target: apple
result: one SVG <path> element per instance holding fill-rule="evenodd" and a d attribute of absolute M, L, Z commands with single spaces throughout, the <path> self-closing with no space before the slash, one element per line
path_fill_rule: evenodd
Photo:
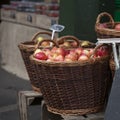
<path fill-rule="evenodd" d="M 36 49 L 34 53 L 34 55 L 42 51 L 41 49 Z"/>
<path fill-rule="evenodd" d="M 120 23 L 116 25 L 115 26 L 115 30 L 118 30 L 119 32 L 120 28 Z"/>
<path fill-rule="evenodd" d="M 78 55 L 74 52 L 75 53 L 70 53 L 66 55 L 64 61 L 70 62 L 73 61 L 77 61 L 78 57 Z"/>
<path fill-rule="evenodd" d="M 43 52 L 39 52 L 34 55 L 34 56 L 36 59 L 43 60 L 47 60 L 48 59 L 47 55 Z"/>
<path fill-rule="evenodd" d="M 54 58 L 58 56 L 57 53 L 55 53 L 51 52 L 48 56 L 49 59 L 53 60 Z"/>
<path fill-rule="evenodd" d="M 62 61 L 62 58 L 64 58 L 64 56 L 61 55 L 61 54 L 58 54 L 56 52 L 52 52 L 48 55 L 48 59 L 50 59 L 51 61 Z M 58 59 L 61 59 L 61 60 L 58 60 Z M 60 56 L 58 57 L 58 56 Z M 61 58 L 60 57 L 61 57 Z"/>
<path fill-rule="evenodd" d="M 64 56 L 60 55 L 57 56 L 52 60 L 57 61 L 64 61 Z"/>
<path fill-rule="evenodd" d="M 50 43 L 45 41 L 42 43 L 41 42 L 41 46 L 46 47 L 50 46 Z"/>
<path fill-rule="evenodd" d="M 101 28 L 107 28 L 107 24 L 105 23 L 103 23 L 98 26 Z"/>
<path fill-rule="evenodd" d="M 78 59 L 78 61 L 87 61 L 89 59 L 87 55 L 83 54 L 81 54 Z"/>
<path fill-rule="evenodd" d="M 74 41 L 72 42 L 71 43 L 72 48 L 73 47 L 77 47 L 77 43 L 78 42 Z"/>
<path fill-rule="evenodd" d="M 92 48 L 91 49 L 90 47 L 89 52 L 91 56 L 94 52 L 94 49 Z"/>
<path fill-rule="evenodd" d="M 43 51 L 47 56 L 50 55 L 51 52 L 50 49 L 46 49 L 48 48 L 44 49 Z"/>
<path fill-rule="evenodd" d="M 65 49 L 65 55 L 69 54 L 70 52 L 70 50 Z"/>
<path fill-rule="evenodd" d="M 100 56 L 104 56 L 108 55 L 108 52 L 106 48 L 104 47 L 102 47 L 98 49 L 96 53 L 97 58 L 98 56 L 102 57 Z"/>
<path fill-rule="evenodd" d="M 82 55 L 81 54 L 83 50 L 82 48 L 76 48 L 75 51 L 78 55 Z"/>
<path fill-rule="evenodd" d="M 43 39 L 43 37 L 38 37 L 37 40 L 39 42 L 41 42 Z"/>
<path fill-rule="evenodd" d="M 72 49 L 68 52 L 71 54 L 77 54 L 75 50 L 76 49 Z"/>
<path fill-rule="evenodd" d="M 71 47 L 71 45 L 69 41 L 65 41 L 63 44 L 64 47 Z"/>
<path fill-rule="evenodd" d="M 48 62 L 52 62 L 53 60 L 48 58 L 46 61 Z"/>
<path fill-rule="evenodd" d="M 66 54 L 65 49 L 61 48 L 57 48 L 55 52 L 56 53 L 59 55 L 65 56 Z"/>
<path fill-rule="evenodd" d="M 84 49 L 82 52 L 82 54 L 83 54 L 89 57 L 90 55 L 90 53 L 88 49 Z"/>
<path fill-rule="evenodd" d="M 82 47 L 86 47 L 90 45 L 91 43 L 89 41 L 85 40 L 83 41 L 82 41 L 81 45 Z"/>
<path fill-rule="evenodd" d="M 51 50 L 52 53 L 55 53 L 57 49 L 57 47 L 53 47 Z"/>

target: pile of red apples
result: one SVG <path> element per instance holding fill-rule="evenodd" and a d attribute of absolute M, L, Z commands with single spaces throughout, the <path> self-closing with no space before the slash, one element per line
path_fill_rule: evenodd
<path fill-rule="evenodd" d="M 33 55 L 34 57 L 35 58 L 39 60 L 47 61 L 52 62 L 70 62 L 79 61 L 83 62 L 84 61 L 88 61 L 91 57 L 92 55 L 95 58 L 99 58 L 105 56 L 107 56 L 109 54 L 108 50 L 106 46 L 103 46 L 99 48 L 95 51 L 94 52 L 94 48 L 84 48 L 80 47 L 72 49 L 69 49 L 54 47 L 51 49 L 46 48 L 44 49 L 36 49 Z"/>
<path fill-rule="evenodd" d="M 120 31 L 120 23 L 116 24 L 115 24 L 113 28 L 114 29 L 118 31 Z M 105 23 L 101 24 L 98 26 L 101 28 L 108 28 L 107 24 Z"/>

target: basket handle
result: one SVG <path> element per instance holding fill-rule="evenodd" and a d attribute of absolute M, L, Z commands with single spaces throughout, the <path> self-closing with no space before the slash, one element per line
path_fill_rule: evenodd
<path fill-rule="evenodd" d="M 105 16 L 109 18 L 109 22 L 114 24 L 114 21 L 112 17 L 109 13 L 105 12 L 103 12 L 99 14 L 96 20 L 96 24 L 99 24 L 103 16 L 104 17 Z"/>
<path fill-rule="evenodd" d="M 57 43 L 58 45 L 65 42 L 65 41 L 70 39 L 71 40 L 75 41 L 77 43 L 76 46 L 77 47 L 81 46 L 80 45 L 80 40 L 74 36 L 68 35 L 67 36 L 63 36 L 57 39 Z"/>
<path fill-rule="evenodd" d="M 45 31 L 41 32 L 38 32 L 32 37 L 31 41 L 35 41 L 39 34 L 40 35 L 42 34 L 50 36 L 53 34 L 50 32 Z"/>
<path fill-rule="evenodd" d="M 57 43 L 54 41 L 50 39 L 45 39 L 37 43 L 35 49 L 40 48 L 44 48 L 46 47 L 42 47 L 41 44 L 44 42 L 49 42 L 53 44 L 54 46 L 59 47 Z M 45 48 L 50 48 L 51 46 L 47 47 Z"/>

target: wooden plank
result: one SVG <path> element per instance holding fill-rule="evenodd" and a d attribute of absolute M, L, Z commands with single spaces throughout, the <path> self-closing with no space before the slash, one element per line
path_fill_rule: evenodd
<path fill-rule="evenodd" d="M 18 94 L 18 101 L 19 107 L 20 119 L 23 120 L 28 120 L 28 112 L 27 107 L 31 104 L 29 103 L 33 102 L 33 100 L 37 97 L 42 97 L 42 94 L 34 91 L 19 91 Z M 40 102 L 41 104 L 41 101 Z"/>
<path fill-rule="evenodd" d="M 66 120 L 104 120 L 104 112 L 98 112 L 100 113 L 87 114 L 88 115 L 78 116 L 73 116 L 65 115 L 63 116 L 62 114 L 63 119 Z"/>

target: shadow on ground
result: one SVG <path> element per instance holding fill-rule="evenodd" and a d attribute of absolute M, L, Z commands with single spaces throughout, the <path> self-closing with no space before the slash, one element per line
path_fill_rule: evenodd
<path fill-rule="evenodd" d="M 31 86 L 30 81 L 26 80 L 23 79 L 16 76 L 17 75 L 12 74 L 5 70 L 0 67 L 0 120 L 20 120 L 18 106 L 18 96 L 17 96 L 19 91 L 26 90 L 31 90 Z"/>

